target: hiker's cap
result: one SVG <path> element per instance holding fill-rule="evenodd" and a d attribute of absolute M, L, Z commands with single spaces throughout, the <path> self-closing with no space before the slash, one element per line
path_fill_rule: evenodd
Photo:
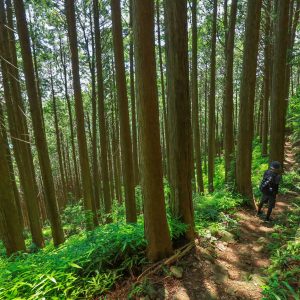
<path fill-rule="evenodd" d="M 280 162 L 276 161 L 272 161 L 270 164 L 270 168 L 276 170 L 280 170 L 281 169 L 281 165 Z"/>

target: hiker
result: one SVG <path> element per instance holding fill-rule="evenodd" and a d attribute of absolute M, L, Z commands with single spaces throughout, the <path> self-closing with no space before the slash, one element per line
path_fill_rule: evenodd
<path fill-rule="evenodd" d="M 270 215 L 271 215 L 272 210 L 275 206 L 276 198 L 277 193 L 278 195 L 279 184 L 281 180 L 281 165 L 278 161 L 274 161 L 270 163 L 270 165 L 269 169 L 265 171 L 263 177 L 262 181 L 260 185 L 260 190 L 262 193 L 262 197 L 260 202 L 258 206 L 257 216 L 258 214 L 258 216 L 262 214 L 262 209 L 263 205 L 268 203 L 268 209 L 267 214 L 265 220 L 267 221 L 271 221 Z"/>

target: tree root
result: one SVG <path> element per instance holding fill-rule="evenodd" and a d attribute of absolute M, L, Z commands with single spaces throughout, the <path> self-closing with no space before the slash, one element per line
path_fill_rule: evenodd
<path fill-rule="evenodd" d="M 147 269 L 141 274 L 137 277 L 136 282 L 141 282 L 141 280 L 150 275 L 155 273 L 162 268 L 162 267 L 171 265 L 172 264 L 184 256 L 194 247 L 195 247 L 195 241 L 193 241 L 189 243 L 178 249 L 177 250 L 175 254 L 170 257 L 156 263 L 151 266 Z"/>

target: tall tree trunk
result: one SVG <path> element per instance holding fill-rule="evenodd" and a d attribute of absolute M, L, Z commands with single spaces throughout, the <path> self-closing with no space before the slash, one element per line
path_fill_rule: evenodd
<path fill-rule="evenodd" d="M 197 190 L 200 194 L 204 192 L 203 180 L 202 171 L 201 145 L 200 140 L 201 142 L 199 123 L 199 118 L 198 95 L 198 78 L 197 47 L 197 0 L 193 0 L 192 5 L 192 119 L 194 138 L 193 142 L 195 157 L 196 166 L 197 182 Z"/>
<path fill-rule="evenodd" d="M 299 22 L 300 8 L 300 0 L 296 0 L 296 4 L 295 13 L 294 10 L 294 1 L 290 1 L 289 26 L 288 38 L 287 55 L 286 73 L 285 94 L 285 100 L 286 98 L 285 107 L 285 116 L 287 111 L 290 88 L 290 80 L 292 72 L 292 64 L 291 64 L 294 45 L 296 34 L 297 27 Z M 293 89 L 292 87 L 292 91 L 293 93 Z"/>
<path fill-rule="evenodd" d="M 121 185 L 122 187 L 121 180 L 121 168 L 119 150 L 119 142 L 118 135 L 119 137 L 118 130 L 119 130 L 115 116 L 116 112 L 114 108 L 113 109 L 112 130 L 112 149 L 114 161 L 115 171 L 114 170 L 115 180 L 115 184 L 116 196 L 119 203 L 122 203 L 122 194 Z"/>
<path fill-rule="evenodd" d="M 65 96 L 67 103 L 70 131 L 71 142 L 72 154 L 72 158 L 74 166 L 75 179 L 74 190 L 76 198 L 79 199 L 81 196 L 81 190 L 79 177 L 78 170 L 77 160 L 75 146 L 74 129 L 74 125 L 71 106 L 71 103 L 68 90 L 68 86 L 67 65 L 65 52 L 63 52 L 62 44 L 60 40 L 60 53 L 61 63 L 63 68 L 64 82 L 64 90 Z"/>
<path fill-rule="evenodd" d="M 74 1 L 70 0 L 66 0 L 66 9 L 68 28 L 68 32 L 71 54 L 72 69 L 73 79 L 73 85 L 75 102 L 75 106 L 77 129 L 77 135 L 79 151 L 79 156 L 81 171 L 81 176 L 83 191 L 83 195 L 85 208 L 87 212 L 93 212 L 93 219 L 94 225 L 98 225 L 96 205 L 93 192 L 92 178 L 91 177 L 89 162 L 88 152 L 86 139 L 84 113 L 81 90 L 79 70 L 79 64 L 77 44 L 77 36 L 76 25 Z M 87 221 L 89 229 L 93 227 L 90 221 L 88 219 Z"/>
<path fill-rule="evenodd" d="M 155 59 L 154 36 L 154 2 L 150 0 L 141 1 L 139 0 L 133 0 L 134 18 L 134 34 L 137 88 L 137 95 L 139 111 L 138 111 L 141 148 L 141 165 L 144 201 L 145 235 L 148 242 L 147 249 L 147 255 L 150 260 L 155 261 L 159 260 L 171 254 L 172 250 L 170 235 L 167 222 L 164 199 L 162 160 L 160 141 L 159 119 Z"/>
<path fill-rule="evenodd" d="M 113 147 L 115 156 L 116 164 L 116 172 L 117 176 L 116 179 L 116 183 L 115 181 L 118 197 L 118 202 L 121 203 L 123 202 L 122 184 L 122 180 L 121 159 L 120 142 L 119 135 L 120 129 L 117 114 L 118 116 L 118 110 L 117 106 L 115 80 L 115 78 L 114 67 L 112 63 L 112 72 L 111 87 L 110 87 L 113 106 L 113 116 L 112 114 L 113 120 L 112 118 L 113 124 Z"/>
<path fill-rule="evenodd" d="M 121 12 L 120 5 L 120 0 L 111 0 L 112 26 L 113 39 L 115 62 L 117 91 L 118 99 L 120 127 L 121 148 L 122 158 L 122 167 L 124 182 L 125 195 L 126 217 L 127 222 L 136 222 L 136 208 L 134 186 L 134 177 L 132 153 L 132 146 L 131 142 L 129 121 L 128 102 L 126 87 L 126 83 L 124 59 L 124 50 L 122 34 Z"/>
<path fill-rule="evenodd" d="M 3 42 L 0 41 L 0 44 L 10 46 L 8 47 L 3 47 L 2 55 L 8 63 L 4 65 L 4 61 L 2 61 L 3 81 L 5 78 L 7 73 L 6 85 L 4 84 L 4 89 L 8 115 L 8 118 L 14 151 L 19 172 L 21 186 L 24 194 L 24 198 L 27 207 L 33 243 L 35 243 L 37 247 L 44 247 L 44 240 L 42 234 L 42 224 L 41 226 L 38 204 L 38 192 L 34 168 L 26 117 L 25 116 L 24 109 L 19 80 L 17 57 L 14 33 L 13 30 L 7 30 L 4 27 L 2 33 Z M 13 19 L 11 2 L 7 0 L 7 23 L 9 27 L 13 29 Z M 0 0 L 1 5 L 0 9 L 2 22 L 6 25 L 4 6 L 3 0 Z"/>
<path fill-rule="evenodd" d="M 237 189 L 240 194 L 248 198 L 254 207 L 255 205 L 252 192 L 251 175 L 252 148 L 253 132 L 253 121 L 254 105 L 256 81 L 256 72 L 259 34 L 262 0 L 249 0 L 247 8 L 246 27 L 245 31 L 244 50 L 242 75 L 240 93 L 240 101 L 239 120 L 236 168 L 236 179 Z"/>
<path fill-rule="evenodd" d="M 289 11 L 289 0 L 279 1 L 278 2 L 275 32 L 274 57 L 272 75 L 271 109 L 270 145 L 270 160 L 276 160 L 283 164 L 284 156 L 285 130 L 285 109 L 286 105 L 285 102 L 286 92 L 285 88 L 286 80 L 286 71 L 287 57 L 288 35 Z"/>
<path fill-rule="evenodd" d="M 56 143 L 57 152 L 59 165 L 60 174 L 62 186 L 62 193 L 63 197 L 62 206 L 63 208 L 67 201 L 67 190 L 65 178 L 65 174 L 63 165 L 62 148 L 60 137 L 59 128 L 59 123 L 57 110 L 57 106 L 54 88 L 52 69 L 52 65 L 50 68 L 51 75 L 50 76 L 51 87 L 52 99 L 53 106 L 54 120 L 55 125 Z"/>
<path fill-rule="evenodd" d="M 62 156 L 63 166 L 63 171 L 65 175 L 65 180 L 66 190 L 67 196 L 69 196 L 68 193 L 71 192 L 72 192 L 72 183 L 70 182 L 70 178 L 72 173 L 71 171 L 71 167 L 69 153 L 68 143 L 66 142 L 65 141 L 63 133 L 61 129 L 59 129 L 59 137 L 61 145 Z M 67 198 L 67 200 L 69 200 L 68 197 Z"/>
<path fill-rule="evenodd" d="M 132 139 L 132 151 L 133 157 L 134 175 L 134 179 L 135 185 L 139 185 L 139 174 L 138 157 L 137 136 L 137 131 L 136 110 L 135 90 L 134 65 L 133 40 L 133 36 L 131 33 L 130 40 L 130 48 L 129 52 L 130 60 L 130 86 L 131 108 L 131 117 Z M 130 0 L 130 26 L 132 29 L 132 0 Z"/>
<path fill-rule="evenodd" d="M 96 85 L 96 81 L 95 58 L 95 46 L 93 30 L 93 18 L 91 10 L 89 14 L 89 18 L 91 37 L 91 54 L 90 52 L 89 41 L 88 37 L 86 33 L 86 24 L 82 22 L 80 18 L 78 19 L 83 32 L 84 41 L 86 54 L 91 75 L 91 91 L 92 113 L 92 120 L 90 123 L 89 115 L 90 114 L 86 113 L 90 137 L 90 142 L 92 146 L 92 175 L 93 173 L 92 180 L 93 184 L 94 200 L 97 211 L 100 207 L 100 201 L 99 186 L 100 184 L 98 166 L 97 136 L 97 108 Z"/>
<path fill-rule="evenodd" d="M 208 123 L 207 125 L 208 115 L 208 82 L 207 62 L 205 65 L 205 72 L 204 91 L 204 98 L 205 102 L 204 107 L 204 171 L 207 175 L 208 169 L 208 165 L 207 161 L 208 153 L 208 140 L 207 135 L 208 137 L 207 131 Z"/>
<path fill-rule="evenodd" d="M 13 190 L 16 206 L 19 218 L 20 224 L 22 228 L 22 231 L 24 228 L 24 219 L 21 202 L 21 199 L 18 188 L 15 175 L 14 170 L 11 151 L 10 151 L 8 138 L 6 130 L 4 115 L 3 109 L 1 103 L 0 104 L 0 132 L 2 129 L 3 139 L 6 147 L 7 155 L 7 159 L 9 167 L 9 171 L 10 173 Z"/>
<path fill-rule="evenodd" d="M 107 147 L 108 165 L 108 172 L 110 184 L 110 191 L 111 199 L 115 199 L 115 197 L 113 185 L 113 180 L 114 176 L 113 171 L 112 154 L 110 139 L 109 130 L 107 133 Z"/>
<path fill-rule="evenodd" d="M 104 94 L 104 90 L 102 68 L 102 61 L 101 38 L 100 34 L 99 13 L 99 6 L 98 0 L 93 0 L 94 21 L 95 31 L 95 41 L 96 57 L 97 79 L 97 85 L 98 107 L 99 127 L 100 137 L 100 141 L 101 153 L 100 151 L 101 159 L 101 164 L 103 184 L 103 193 L 105 209 L 106 214 L 111 212 L 112 201 L 110 190 L 110 184 L 113 184 L 109 180 L 108 165 L 107 136 L 108 132 L 107 132 L 105 116 Z"/>
<path fill-rule="evenodd" d="M 216 153 L 215 144 L 216 140 L 215 133 L 216 126 L 215 117 L 215 96 L 216 74 L 215 76 L 216 70 L 216 48 L 217 16 L 217 0 L 214 0 L 213 11 L 212 39 L 211 40 L 211 55 L 210 62 L 211 60 L 210 71 L 210 92 L 208 102 L 209 115 L 208 120 L 208 188 L 209 192 L 213 192 L 214 188 L 213 180 L 214 178 L 214 169 L 215 151 Z"/>
<path fill-rule="evenodd" d="M 170 176 L 169 163 L 169 137 L 168 130 L 167 109 L 166 104 L 165 85 L 163 67 L 162 47 L 161 42 L 161 37 L 160 16 L 160 11 L 159 0 L 156 1 L 157 21 L 157 34 L 158 44 L 159 64 L 160 78 L 161 86 L 161 90 L 163 109 L 164 134 L 165 136 L 165 150 L 166 154 L 165 156 L 166 172 L 167 178 L 169 181 Z"/>
<path fill-rule="evenodd" d="M 20 223 L 19 217 L 15 203 L 14 193 L 9 170 L 9 165 L 7 157 L 7 151 L 5 142 L 1 126 L 0 127 L 0 172 L 1 176 L 0 185 L 0 215 L 3 238 L 3 240 L 6 250 L 7 255 L 10 255 L 15 252 L 25 250 L 25 244 L 22 232 L 22 227 Z"/>
<path fill-rule="evenodd" d="M 95 48 L 93 34 L 91 38 L 92 40 L 92 51 L 91 66 L 92 88 L 92 167 L 93 177 L 94 199 L 97 210 L 101 209 L 100 208 L 100 191 L 101 183 L 99 177 L 99 172 L 98 168 L 100 167 L 98 163 L 97 134 L 97 102 L 96 79 L 96 66 L 95 59 L 98 60 L 95 56 Z M 93 28 L 91 23 L 91 33 Z M 90 21 L 92 24 L 92 19 Z M 101 129 L 100 132 L 101 135 Z"/>
<path fill-rule="evenodd" d="M 231 5 L 230 20 L 226 46 L 226 55 L 225 86 L 224 113 L 224 139 L 225 161 L 225 177 L 227 182 L 229 182 L 233 179 L 231 174 L 232 168 L 233 159 L 234 151 L 234 143 L 233 120 L 233 114 L 234 110 L 233 103 L 233 70 L 234 50 L 235 28 L 236 23 L 237 7 L 237 0 L 233 0 Z"/>
<path fill-rule="evenodd" d="M 262 114 L 262 155 L 265 156 L 268 154 L 268 146 L 269 124 L 269 107 L 270 91 L 271 69 L 271 11 L 271 0 L 266 0 L 265 19 L 265 31 L 264 36 L 265 40 L 264 49 L 264 85 L 263 83 L 264 91 L 263 105 Z"/>
<path fill-rule="evenodd" d="M 181 219 L 184 223 L 189 225 L 186 235 L 187 240 L 193 240 L 194 236 L 194 227 L 191 178 L 192 174 L 192 141 L 191 118 L 189 91 L 188 60 L 188 45 L 187 22 L 187 1 L 184 0 L 180 1 L 166 0 L 166 17 L 167 70 L 168 106 L 168 124 L 170 143 L 170 152 L 169 156 L 171 196 L 172 211 L 173 215 Z"/>
<path fill-rule="evenodd" d="M 54 184 L 52 173 L 48 148 L 40 107 L 39 98 L 37 90 L 30 44 L 29 34 L 27 24 L 24 4 L 22 0 L 14 0 L 15 12 L 16 13 L 17 25 L 19 35 L 24 68 L 27 91 L 30 107 L 33 127 L 40 166 L 45 191 L 48 210 L 48 215 L 50 220 L 54 245 L 56 246 L 60 244 L 64 241 L 64 235 L 56 200 Z"/>

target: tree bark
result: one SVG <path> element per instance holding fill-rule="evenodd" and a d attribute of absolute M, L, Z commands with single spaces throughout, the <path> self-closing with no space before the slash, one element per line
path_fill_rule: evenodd
<path fill-rule="evenodd" d="M 22 0 L 14 0 L 15 11 L 17 22 L 17 27 L 19 35 L 24 68 L 27 91 L 30 106 L 33 128 L 41 171 L 48 209 L 48 216 L 50 220 L 54 245 L 56 246 L 60 244 L 64 241 L 64 235 L 61 223 L 61 221 L 57 205 L 54 185 L 47 142 L 40 107 L 39 98 L 37 90 L 30 44 L 29 34 L 27 24 L 24 4 Z"/>
<path fill-rule="evenodd" d="M 7 255 L 10 255 L 15 252 L 25 250 L 25 243 L 22 232 L 22 227 L 20 223 L 19 217 L 15 203 L 14 193 L 9 170 L 9 164 L 7 158 L 7 152 L 4 138 L 1 126 L 0 127 L 0 172 L 1 176 L 0 185 L 0 215 L 3 238 L 3 240 L 6 250 Z"/>
<path fill-rule="evenodd" d="M 233 70 L 234 50 L 235 28 L 236 23 L 237 7 L 237 0 L 233 0 L 231 5 L 230 20 L 226 46 L 226 55 L 225 86 L 224 114 L 224 134 L 225 166 L 225 178 L 227 182 L 232 181 L 232 169 L 234 150 L 234 143 L 233 120 L 233 114 L 234 110 L 233 103 Z"/>
<path fill-rule="evenodd" d="M 139 120 L 141 161 L 141 165 L 144 201 L 145 235 L 148 242 L 147 249 L 147 256 L 152 261 L 156 261 L 166 257 L 171 254 L 172 250 L 170 235 L 167 222 L 164 198 L 163 180 L 162 159 L 160 142 L 159 115 L 157 89 L 155 59 L 154 36 L 154 2 L 150 0 L 133 0 L 134 18 L 134 38 L 136 71 L 137 97 L 139 110 L 138 113 Z"/>
<path fill-rule="evenodd" d="M 201 146 L 201 141 L 199 123 L 198 91 L 198 74 L 197 51 L 197 38 L 198 40 L 197 33 L 197 0 L 193 0 L 192 5 L 192 119 L 194 138 L 193 142 L 195 159 L 196 164 L 197 186 L 197 192 L 202 193 L 204 192 L 203 178 L 202 173 L 202 169 Z"/>
<path fill-rule="evenodd" d="M 71 102 L 68 90 L 68 78 L 67 73 L 66 56 L 64 51 L 63 53 L 63 49 L 60 41 L 60 51 L 61 63 L 63 68 L 64 82 L 64 90 L 65 96 L 67 103 L 70 130 L 71 144 L 72 154 L 72 158 L 74 166 L 74 175 L 75 173 L 74 188 L 75 196 L 78 200 L 81 196 L 81 189 L 78 171 L 77 159 L 76 154 L 74 132 L 74 125 L 71 106 Z"/>
<path fill-rule="evenodd" d="M 96 205 L 93 192 L 93 188 L 89 162 L 88 152 L 86 139 L 84 113 L 82 98 L 80 79 L 79 70 L 79 64 L 77 44 L 77 37 L 74 1 L 70 0 L 66 0 L 66 12 L 67 16 L 68 32 L 71 54 L 72 69 L 73 79 L 73 85 L 75 102 L 75 106 L 77 129 L 77 136 L 79 152 L 79 158 L 81 170 L 81 177 L 83 190 L 83 194 L 85 209 L 87 213 L 92 212 L 93 214 L 93 222 L 95 226 L 98 225 Z M 87 215 L 87 224 L 89 229 L 93 228 L 93 224 L 89 220 Z"/>
<path fill-rule="evenodd" d="M 260 16 L 261 12 L 262 0 L 248 0 L 246 23 L 244 45 L 244 50 L 242 74 L 241 82 L 240 97 L 239 123 L 238 130 L 237 149 L 236 172 L 236 183 L 238 192 L 250 200 L 252 205 L 255 206 L 252 192 L 251 175 L 252 148 L 253 132 L 253 123 L 254 105 L 256 81 L 256 72 L 258 48 L 260 21 Z"/>
<path fill-rule="evenodd" d="M 59 168 L 62 186 L 62 193 L 63 197 L 61 205 L 63 208 L 66 204 L 67 202 L 67 190 L 65 176 L 64 165 L 63 167 L 62 147 L 60 138 L 59 127 L 59 122 L 57 110 L 57 106 L 54 88 L 53 77 L 52 71 L 52 67 L 51 65 L 50 70 L 51 74 L 50 75 L 51 90 L 52 96 L 52 100 L 54 117 L 54 121 L 56 138 L 56 146 L 59 165 Z"/>
<path fill-rule="evenodd" d="M 210 92 L 208 102 L 208 108 L 209 112 L 208 121 L 208 188 L 209 192 L 214 192 L 214 182 L 213 184 L 214 176 L 214 168 L 215 162 L 214 164 L 216 148 L 215 146 L 216 142 L 215 131 L 216 127 L 215 110 L 215 96 L 216 74 L 215 76 L 216 70 L 216 48 L 217 18 L 217 0 L 214 0 L 213 11 L 212 39 L 211 40 L 211 55 L 210 62 L 211 60 L 210 73 Z"/>
<path fill-rule="evenodd" d="M 102 59 L 101 40 L 99 18 L 99 6 L 98 0 L 93 0 L 95 35 L 96 62 L 97 74 L 97 85 L 98 107 L 99 128 L 100 136 L 100 144 L 101 150 L 100 154 L 101 158 L 101 164 L 103 184 L 103 194 L 105 210 L 105 213 L 111 213 L 112 200 L 110 190 L 110 184 L 113 183 L 109 181 L 108 166 L 108 162 L 107 139 L 107 132 L 105 116 L 104 95 L 104 90 L 102 68 Z"/>
<path fill-rule="evenodd" d="M 187 1 L 183 0 L 180 1 L 166 0 L 166 21 L 167 69 L 168 115 L 168 123 L 170 148 L 169 160 L 170 168 L 171 206 L 171 210 L 173 215 L 189 226 L 185 236 L 187 240 L 194 240 L 194 227 L 191 178 L 192 176 L 192 143 L 191 114 L 189 94 L 188 55 L 187 13 Z"/>
<path fill-rule="evenodd" d="M 265 40 L 264 47 L 264 81 L 263 85 L 264 89 L 263 103 L 262 118 L 262 155 L 267 157 L 268 151 L 268 147 L 269 125 L 269 106 L 271 82 L 271 33 L 271 0 L 266 0 L 265 19 L 265 29 L 264 36 Z"/>
<path fill-rule="evenodd" d="M 112 25 L 113 41 L 115 62 L 116 78 L 119 112 L 121 145 L 122 161 L 122 167 L 124 182 L 125 196 L 126 218 L 127 222 L 136 222 L 136 209 L 134 185 L 134 176 L 132 152 L 132 146 L 131 142 L 129 121 L 128 102 L 126 83 L 124 59 L 124 50 L 122 34 L 121 12 L 120 5 L 120 0 L 111 0 Z"/>
<path fill-rule="evenodd" d="M 9 147 L 9 143 L 7 134 L 6 129 L 4 115 L 4 114 L 1 102 L 0 105 L 0 126 L 2 131 L 4 143 L 5 143 L 7 154 L 7 159 L 9 167 L 9 171 L 10 173 L 13 190 L 16 206 L 19 218 L 20 224 L 23 231 L 24 228 L 24 219 L 21 202 L 21 199 L 18 188 L 14 171 L 13 161 L 12 158 L 12 154 Z"/>
<path fill-rule="evenodd" d="M 169 139 L 168 128 L 167 107 L 166 102 L 165 85 L 163 67 L 163 58 L 162 53 L 161 36 L 160 15 L 160 11 L 159 0 L 156 1 L 157 19 L 157 35 L 158 43 L 159 65 L 160 76 L 161 86 L 161 90 L 163 109 L 164 134 L 165 140 L 165 158 L 166 172 L 167 178 L 169 181 L 170 176 L 169 163 Z"/>
<path fill-rule="evenodd" d="M 286 91 L 285 93 L 287 56 L 288 36 L 289 10 L 289 0 L 279 1 L 278 2 L 275 32 L 274 55 L 272 75 L 271 107 L 270 148 L 270 160 L 272 161 L 276 160 L 283 164 L 284 158 L 285 128 L 285 123 Z"/>
<path fill-rule="evenodd" d="M 18 80 L 19 78 L 16 48 L 14 34 L 12 30 L 7 30 L 3 27 L 0 44 L 10 46 L 2 48 L 2 55 L 8 63 L 2 62 L 3 79 L 4 81 L 4 90 L 11 136 L 17 165 L 19 172 L 21 186 L 24 194 L 24 198 L 27 207 L 33 243 L 35 243 L 37 247 L 44 247 L 44 240 L 42 234 L 42 226 L 40 221 L 40 217 L 38 205 L 38 193 L 36 180 L 31 149 L 26 117 L 25 117 L 23 100 L 22 99 L 20 85 Z M 11 2 L 7 0 L 7 23 L 10 28 L 13 28 L 12 9 Z M 0 0 L 1 5 L 0 9 L 2 23 L 6 24 L 4 5 L 3 0 Z"/>
<path fill-rule="evenodd" d="M 286 70 L 285 97 L 286 100 L 285 105 L 285 116 L 287 111 L 288 106 L 290 87 L 290 80 L 292 72 L 292 63 L 291 65 L 293 51 L 295 40 L 297 27 L 299 22 L 300 8 L 300 0 L 297 0 L 296 4 L 295 13 L 294 10 L 294 1 L 291 1 L 290 4 L 289 28 L 288 36 L 287 59 Z M 293 89 L 292 87 L 292 91 L 293 93 Z"/>
<path fill-rule="evenodd" d="M 136 109 L 135 88 L 134 59 L 133 38 L 133 32 L 130 37 L 130 48 L 129 52 L 130 60 L 130 86 L 131 108 L 131 117 L 132 139 L 132 150 L 133 156 L 134 176 L 134 180 L 135 186 L 139 184 L 139 172 L 138 157 L 137 136 L 137 130 Z M 130 27 L 133 31 L 132 26 L 132 0 L 130 0 Z"/>

